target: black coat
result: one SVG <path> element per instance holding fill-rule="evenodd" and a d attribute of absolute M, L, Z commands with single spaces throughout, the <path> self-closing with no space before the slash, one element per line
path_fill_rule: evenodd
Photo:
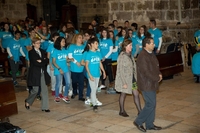
<path fill-rule="evenodd" d="M 28 76 L 28 80 L 27 82 L 28 86 L 41 86 L 41 69 L 43 70 L 45 78 L 45 82 L 47 86 L 48 85 L 50 84 L 50 77 L 48 73 L 47 74 L 47 69 L 48 59 L 44 50 L 40 49 L 41 54 L 41 58 L 34 48 L 33 49 L 29 51 L 30 68 L 29 69 Z M 41 60 L 41 63 L 37 62 L 37 60 Z"/>

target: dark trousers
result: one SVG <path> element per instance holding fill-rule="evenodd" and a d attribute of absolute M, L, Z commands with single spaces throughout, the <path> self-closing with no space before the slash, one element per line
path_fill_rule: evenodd
<path fill-rule="evenodd" d="M 138 125 L 142 125 L 144 122 L 146 126 L 146 128 L 151 128 L 155 125 L 153 123 L 155 119 L 155 115 L 156 101 L 156 91 L 142 91 L 143 96 L 145 101 L 145 105 L 144 107 L 138 116 L 135 121 Z"/>
<path fill-rule="evenodd" d="M 83 98 L 83 94 L 84 84 L 84 76 L 83 72 L 79 73 L 75 72 L 71 72 L 72 86 L 73 90 L 73 94 L 76 95 L 77 95 L 77 88 L 79 92 L 79 98 Z"/>
<path fill-rule="evenodd" d="M 113 78 L 112 69 L 112 60 L 110 59 L 104 59 L 106 60 L 102 62 L 104 68 L 106 73 L 107 76 L 108 74 L 109 82 L 109 83 L 113 82 Z M 101 75 L 101 81 L 104 86 L 105 84 L 105 80 L 107 79 L 103 79 L 103 75 Z"/>
<path fill-rule="evenodd" d="M 19 68 L 19 62 L 15 62 L 13 59 L 12 61 L 9 57 L 9 61 L 11 69 L 13 81 L 16 81 L 16 74 Z"/>

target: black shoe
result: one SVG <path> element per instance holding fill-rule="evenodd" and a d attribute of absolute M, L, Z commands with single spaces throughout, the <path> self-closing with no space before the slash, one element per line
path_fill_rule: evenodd
<path fill-rule="evenodd" d="M 37 95 L 36 99 L 39 100 L 41 100 L 41 96 L 39 95 Z"/>
<path fill-rule="evenodd" d="M 50 110 L 48 109 L 46 110 L 41 110 L 45 112 L 50 112 Z"/>
<path fill-rule="evenodd" d="M 144 125 L 139 125 L 134 121 L 133 123 L 140 131 L 145 132 L 146 132 L 146 129 L 142 126 Z"/>
<path fill-rule="evenodd" d="M 155 124 L 152 128 L 148 128 L 145 130 L 161 130 L 162 128 L 163 127 L 155 126 Z"/>
<path fill-rule="evenodd" d="M 93 111 L 97 112 L 98 110 L 98 106 L 96 105 L 94 106 L 93 107 Z"/>
<path fill-rule="evenodd" d="M 85 101 L 85 98 L 80 98 L 77 100 L 84 101 Z"/>
<path fill-rule="evenodd" d="M 30 106 L 28 105 L 26 105 L 27 102 L 25 100 L 25 108 L 28 110 L 30 109 Z"/>
<path fill-rule="evenodd" d="M 76 95 L 77 94 L 72 94 L 71 99 L 74 99 Z"/>
<path fill-rule="evenodd" d="M 125 112 L 120 112 L 119 115 L 125 117 L 129 117 L 129 115 Z"/>

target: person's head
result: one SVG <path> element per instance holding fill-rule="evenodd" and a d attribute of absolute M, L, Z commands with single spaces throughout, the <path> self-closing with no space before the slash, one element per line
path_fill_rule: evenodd
<path fill-rule="evenodd" d="M 66 41 L 65 43 L 65 38 L 63 37 L 58 37 L 55 42 L 54 44 L 54 48 L 58 50 L 61 50 L 64 46 L 65 48 Z"/>
<path fill-rule="evenodd" d="M 96 20 L 92 20 L 91 24 L 94 28 L 97 24 Z"/>
<path fill-rule="evenodd" d="M 67 24 L 67 28 L 74 28 L 73 23 L 71 22 L 67 22 L 66 26 Z"/>
<path fill-rule="evenodd" d="M 15 39 L 18 40 L 19 40 L 21 36 L 21 32 L 18 30 L 14 32 Z"/>
<path fill-rule="evenodd" d="M 132 23 L 131 26 L 133 31 L 136 31 L 138 28 L 138 24 L 136 23 Z"/>
<path fill-rule="evenodd" d="M 112 39 L 114 39 L 114 32 L 113 31 L 109 31 L 109 37 Z"/>
<path fill-rule="evenodd" d="M 116 29 L 118 26 L 118 21 L 117 20 L 113 20 L 113 23 Z"/>
<path fill-rule="evenodd" d="M 60 26 L 60 30 L 59 28 L 60 32 L 66 32 L 67 28 L 66 25 L 62 24 Z"/>
<path fill-rule="evenodd" d="M 108 32 L 106 28 L 105 28 L 103 29 L 102 29 L 100 37 L 101 39 L 104 38 L 109 38 L 109 36 Z"/>
<path fill-rule="evenodd" d="M 147 28 L 146 25 L 142 25 L 142 27 L 141 25 L 138 31 L 138 34 L 140 38 L 143 33 L 145 37 L 151 37 L 151 34 L 149 33 Z"/>
<path fill-rule="evenodd" d="M 94 51 L 98 50 L 98 44 L 99 42 L 97 38 L 90 38 L 87 43 L 90 47 L 90 49 Z"/>
<path fill-rule="evenodd" d="M 123 27 L 122 26 L 119 26 L 117 27 L 118 33 L 120 33 Z"/>
<path fill-rule="evenodd" d="M 125 21 L 124 23 L 124 27 L 127 28 L 129 28 L 129 21 Z"/>
<path fill-rule="evenodd" d="M 39 30 L 40 30 L 38 25 L 35 25 L 34 28 L 35 31 L 39 32 Z"/>
<path fill-rule="evenodd" d="M 9 25 L 10 27 L 9 23 L 4 23 L 4 31 L 9 31 L 10 28 Z"/>
<path fill-rule="evenodd" d="M 149 23 L 149 27 L 153 29 L 156 28 L 156 20 L 155 19 L 151 19 Z"/>
<path fill-rule="evenodd" d="M 18 25 L 13 25 L 12 28 L 13 33 L 14 32 L 18 30 L 19 30 L 17 26 Z"/>
<path fill-rule="evenodd" d="M 54 43 L 59 36 L 59 33 L 57 32 L 53 32 L 55 33 L 51 34 L 51 39 Z"/>
<path fill-rule="evenodd" d="M 125 37 L 129 34 L 127 34 L 127 29 L 125 28 L 123 28 L 121 32 L 123 37 Z"/>
<path fill-rule="evenodd" d="M 39 49 L 40 47 L 41 41 L 38 37 L 34 37 L 33 39 L 32 37 L 32 44 L 34 48 Z"/>
<path fill-rule="evenodd" d="M 82 34 L 78 33 L 80 34 L 75 34 L 72 39 L 72 44 L 81 45 L 83 42 L 83 38 Z"/>
<path fill-rule="evenodd" d="M 92 29 L 93 30 L 94 29 L 91 23 L 90 25 L 89 23 L 88 28 L 88 29 Z"/>
<path fill-rule="evenodd" d="M 91 36 L 90 33 L 89 29 L 88 31 L 87 29 L 86 32 L 85 30 L 83 35 L 84 41 L 85 41 L 89 40 Z"/>
<path fill-rule="evenodd" d="M 41 24 L 42 26 L 46 26 L 46 21 L 44 20 L 42 20 Z"/>
<path fill-rule="evenodd" d="M 133 34 L 133 30 L 132 29 L 128 29 L 128 36 L 131 38 Z"/>
<path fill-rule="evenodd" d="M 33 28 L 29 28 L 28 32 L 30 37 L 32 38 L 35 37 L 36 34 Z"/>
<path fill-rule="evenodd" d="M 46 26 L 43 26 L 42 29 L 42 33 L 43 35 L 47 35 L 48 34 L 48 30 Z"/>
<path fill-rule="evenodd" d="M 109 24 L 108 27 L 108 31 L 114 31 L 115 26 L 113 25 L 115 24 Z"/>
<path fill-rule="evenodd" d="M 150 52 L 152 52 L 153 51 L 155 46 L 154 41 L 152 37 L 145 37 L 142 41 L 142 45 L 144 49 Z"/>
<path fill-rule="evenodd" d="M 121 51 L 128 53 L 131 53 L 132 49 L 132 41 L 128 39 L 126 39 L 122 42 L 121 47 Z"/>

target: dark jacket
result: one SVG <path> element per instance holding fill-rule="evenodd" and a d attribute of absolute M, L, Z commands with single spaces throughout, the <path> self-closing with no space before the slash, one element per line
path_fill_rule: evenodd
<path fill-rule="evenodd" d="M 159 74 L 161 74 L 159 70 L 159 63 L 157 59 L 157 58 L 154 53 L 148 53 L 144 48 L 139 55 L 137 59 L 136 65 L 137 67 L 137 81 L 138 89 L 142 91 L 148 91 L 157 90 L 159 86 L 159 82 L 158 82 L 160 78 L 159 79 Z"/>
<path fill-rule="evenodd" d="M 48 73 L 47 74 L 47 69 L 48 59 L 44 50 L 40 49 L 41 54 L 41 58 L 39 55 L 35 50 L 33 47 L 33 49 L 29 51 L 29 55 L 30 65 L 28 76 L 28 80 L 27 82 L 28 86 L 40 86 L 41 84 L 41 68 L 44 73 L 45 79 L 46 86 L 47 85 L 51 84 L 50 83 L 50 77 Z M 37 62 L 37 60 L 41 60 L 42 61 L 41 63 Z"/>

